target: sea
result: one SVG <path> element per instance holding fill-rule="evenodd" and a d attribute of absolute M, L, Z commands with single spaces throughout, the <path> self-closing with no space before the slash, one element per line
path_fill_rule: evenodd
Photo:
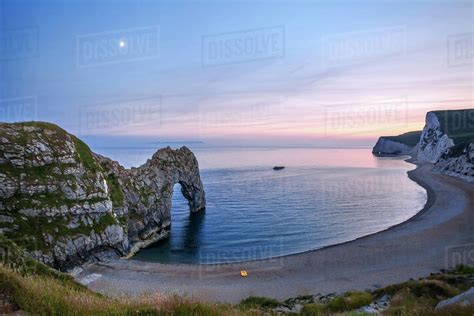
<path fill-rule="evenodd" d="M 404 160 L 408 157 L 374 157 L 369 148 L 277 148 L 205 147 L 192 149 L 198 159 L 207 200 L 205 212 L 190 213 L 187 202 L 181 193 L 179 184 L 175 185 L 172 202 L 170 237 L 139 252 L 133 259 L 151 262 L 174 263 L 210 264 L 274 258 L 321 248 L 353 240 L 363 236 L 381 231 L 407 220 L 419 212 L 427 202 L 427 192 L 408 177 L 406 172 L 416 167 Z M 155 148 L 98 148 L 98 152 L 118 161 L 126 167 L 139 166 L 153 155 Z M 273 166 L 284 166 L 284 170 L 273 170 Z"/>

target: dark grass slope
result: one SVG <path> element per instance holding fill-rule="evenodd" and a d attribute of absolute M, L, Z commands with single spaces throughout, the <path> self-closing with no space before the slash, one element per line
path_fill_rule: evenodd
<path fill-rule="evenodd" d="M 420 139 L 422 131 L 412 131 L 414 132 L 409 132 L 396 136 L 384 136 L 383 138 L 400 143 L 404 144 L 408 146 L 412 147 L 416 146 Z"/>
<path fill-rule="evenodd" d="M 458 157 L 464 154 L 466 149 L 474 140 L 474 109 L 463 109 L 461 110 L 454 110 L 434 111 L 440 122 L 442 132 L 448 135 L 454 142 L 455 146 L 451 147 L 448 152 L 443 155 L 443 158 Z"/>
<path fill-rule="evenodd" d="M 463 109 L 461 110 L 452 110 L 434 111 L 440 122 L 442 132 L 448 135 L 454 141 L 455 145 L 459 145 L 464 143 L 468 143 L 474 140 L 474 109 Z"/>

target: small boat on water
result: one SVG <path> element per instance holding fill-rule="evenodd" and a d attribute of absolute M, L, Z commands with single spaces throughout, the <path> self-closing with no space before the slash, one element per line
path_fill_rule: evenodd
<path fill-rule="evenodd" d="M 275 166 L 274 165 L 273 170 L 281 170 L 285 168 L 284 166 Z"/>

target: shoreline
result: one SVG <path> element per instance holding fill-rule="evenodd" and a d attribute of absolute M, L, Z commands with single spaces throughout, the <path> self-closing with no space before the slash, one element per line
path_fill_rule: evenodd
<path fill-rule="evenodd" d="M 237 302 L 241 299 L 252 295 L 267 296 L 282 299 L 299 295 L 371 289 L 425 275 L 449 267 L 446 263 L 446 247 L 460 246 L 473 243 L 470 250 L 474 251 L 474 238 L 470 232 L 474 231 L 474 186 L 464 181 L 433 172 L 431 164 L 416 164 L 416 168 L 407 172 L 409 178 L 427 191 L 427 201 L 423 209 L 407 220 L 381 231 L 349 241 L 313 250 L 267 259 L 207 265 L 153 263 L 134 260 L 114 260 L 110 262 L 86 265 L 76 278 L 84 283 L 93 290 L 109 295 L 136 295 L 147 292 L 172 293 L 191 296 L 205 301 Z M 469 229 L 461 230 L 452 225 L 451 221 L 464 222 L 466 216 L 471 220 L 466 222 Z M 243 279 L 238 275 L 241 269 L 249 270 L 249 277 Z M 444 242 L 436 242 L 445 235 L 450 235 Z M 423 264 L 412 264 L 421 260 Z M 448 198 L 456 195 L 453 201 Z M 368 274 L 362 273 L 366 269 Z"/>
<path fill-rule="evenodd" d="M 434 193 L 429 186 L 421 181 L 422 180 L 411 174 L 416 171 L 420 165 L 410 156 L 403 161 L 416 166 L 417 168 L 407 171 L 408 178 L 427 191 L 427 199 L 423 207 L 411 217 L 401 222 L 388 227 L 376 232 L 365 235 L 349 240 L 317 248 L 281 255 L 276 257 L 245 260 L 228 262 L 203 264 L 195 263 L 165 263 L 137 260 L 138 261 L 148 263 L 154 263 L 168 265 L 192 265 L 215 266 L 238 264 L 242 264 L 247 262 L 262 261 L 266 261 L 279 258 L 292 256 L 325 249 L 342 245 L 356 241 L 361 239 L 379 234 L 406 223 L 414 219 L 429 209 L 436 198 Z M 121 258 L 121 259 L 134 260 L 133 257 L 136 253 L 135 254 Z M 384 157 L 400 157 L 396 155 L 386 156 Z"/>

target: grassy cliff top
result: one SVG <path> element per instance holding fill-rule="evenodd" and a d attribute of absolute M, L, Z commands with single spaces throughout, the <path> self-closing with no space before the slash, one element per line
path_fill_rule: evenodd
<path fill-rule="evenodd" d="M 383 138 L 393 141 L 401 143 L 412 147 L 416 146 L 420 139 L 422 131 L 412 131 L 414 132 L 409 132 L 396 136 L 384 136 Z"/>
<path fill-rule="evenodd" d="M 456 145 L 460 144 L 474 140 L 474 109 L 461 109 L 459 110 L 455 110 L 433 111 L 436 115 L 439 121 L 441 126 L 442 132 L 448 135 L 453 140 Z"/>
<path fill-rule="evenodd" d="M 60 131 L 63 133 L 67 133 L 66 131 L 57 125 L 53 123 L 46 122 L 40 121 L 26 121 L 24 122 L 18 122 L 10 123 L 2 122 L 1 121 L 0 126 L 14 125 L 12 126 L 22 126 L 35 127 L 45 129 L 50 129 L 58 131 Z"/>
<path fill-rule="evenodd" d="M 54 136 L 47 139 L 53 145 L 58 146 L 58 148 L 62 147 L 66 141 L 73 141 L 76 148 L 77 154 L 79 159 L 88 170 L 94 172 L 100 171 L 100 166 L 95 161 L 91 150 L 88 145 L 78 138 L 57 125 L 52 123 L 39 121 L 27 121 L 29 122 L 6 123 L 0 123 L 0 137 L 2 134 L 2 129 L 10 127 L 32 127 L 40 129 L 41 131 L 48 130 L 54 132 Z M 32 140 L 35 137 L 29 131 L 25 130 L 21 135 L 21 139 L 11 139 L 15 142 L 24 145 Z M 20 132 L 17 128 L 15 132 Z"/>

